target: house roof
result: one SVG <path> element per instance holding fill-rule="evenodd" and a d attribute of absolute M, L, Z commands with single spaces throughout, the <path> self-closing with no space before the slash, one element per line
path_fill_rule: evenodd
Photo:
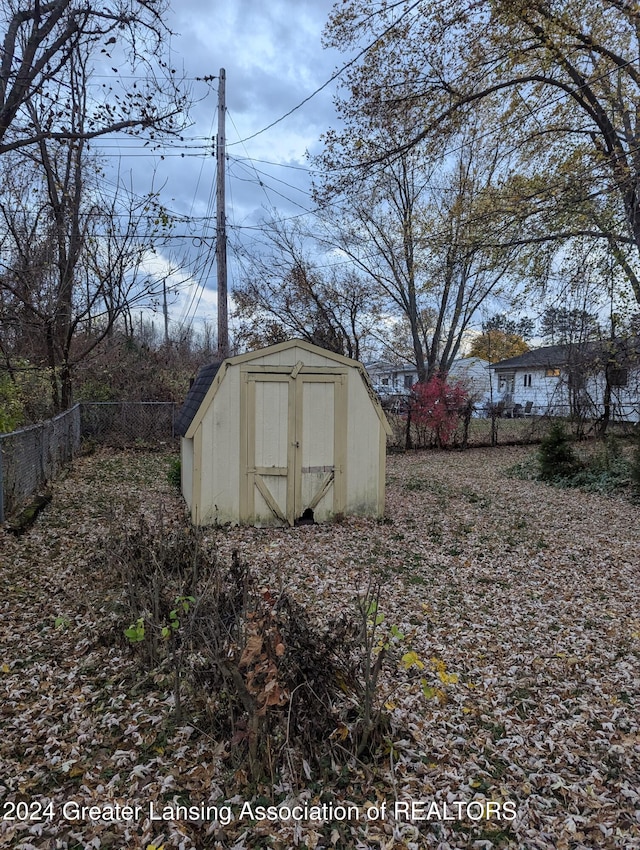
<path fill-rule="evenodd" d="M 415 363 L 392 363 L 388 361 L 375 361 L 370 363 L 366 364 L 366 368 L 369 373 L 393 372 L 398 374 L 406 372 L 413 373 L 417 372 L 417 367 Z M 478 357 L 458 357 L 452 361 L 450 368 L 450 373 L 454 373 L 457 371 L 463 371 L 473 366 L 478 364 L 484 367 L 490 367 L 489 361 Z"/>
<path fill-rule="evenodd" d="M 368 363 L 364 365 L 368 372 L 415 372 L 417 367 L 412 363 L 394 363 L 382 360 Z"/>
<path fill-rule="evenodd" d="M 175 419 L 174 428 L 175 432 L 180 436 L 185 436 L 190 425 L 198 410 L 222 364 L 222 361 L 215 361 L 200 368 Z"/>
<path fill-rule="evenodd" d="M 497 371 L 505 371 L 517 369 L 562 367 L 570 364 L 574 366 L 590 364 L 603 366 L 613 358 L 621 364 L 636 362 L 640 351 L 640 342 L 638 338 L 631 337 L 627 339 L 589 341 L 581 343 L 553 345 L 531 350 L 523 354 L 494 363 L 493 368 Z"/>
<path fill-rule="evenodd" d="M 590 356 L 595 353 L 595 347 L 593 343 L 587 343 L 574 346 L 566 344 L 554 345 L 531 350 L 517 356 L 505 359 L 493 364 L 493 368 L 497 370 L 508 370 L 522 368 L 546 368 L 563 366 L 567 364 L 571 358 L 577 352 Z"/>
<path fill-rule="evenodd" d="M 456 358 L 451 364 L 449 373 L 454 375 L 461 372 L 466 372 L 472 369 L 488 369 L 491 365 L 489 361 L 484 358 L 472 356 L 466 357 Z"/>

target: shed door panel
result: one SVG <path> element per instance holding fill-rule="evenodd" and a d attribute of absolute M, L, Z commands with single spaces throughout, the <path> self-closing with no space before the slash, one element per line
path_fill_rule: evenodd
<path fill-rule="evenodd" d="M 298 380 L 297 392 L 300 399 L 296 421 L 299 434 L 299 455 L 297 467 L 299 486 L 296 487 L 296 513 L 299 517 L 307 508 L 313 510 L 315 516 L 325 518 L 333 513 L 335 470 L 335 382 L 308 381 L 302 376 Z"/>
<path fill-rule="evenodd" d="M 253 477 L 253 512 L 255 516 L 264 518 L 272 515 L 284 523 L 289 522 L 290 502 L 289 490 L 290 444 L 289 435 L 291 382 L 287 379 L 278 381 L 259 380 L 250 382 L 252 418 L 249 429 L 249 467 Z"/>
<path fill-rule="evenodd" d="M 246 379 L 246 402 L 241 408 L 246 445 L 246 473 L 242 476 L 246 487 L 242 519 L 249 522 L 292 524 L 308 509 L 312 510 L 315 518 L 322 520 L 343 509 L 341 495 L 344 484 L 342 473 L 343 462 L 336 464 L 337 453 L 341 458 L 347 445 L 336 451 L 336 435 L 344 432 L 344 423 L 337 421 L 344 413 L 344 385 L 341 375 L 300 374 L 297 367 L 292 374 L 248 373 Z"/>

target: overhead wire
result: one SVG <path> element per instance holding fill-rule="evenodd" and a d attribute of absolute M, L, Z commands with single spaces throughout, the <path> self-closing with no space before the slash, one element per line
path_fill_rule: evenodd
<path fill-rule="evenodd" d="M 397 21 L 388 27 L 371 42 L 360 50 L 356 55 L 331 75 L 328 79 L 302 100 L 282 115 L 260 130 L 238 141 L 234 144 L 243 144 L 261 135 L 276 126 L 301 108 L 326 88 L 347 70 L 351 67 L 397 25 Z M 403 13 L 402 17 L 408 14 L 422 2 L 422 0 L 415 0 Z"/>
<path fill-rule="evenodd" d="M 196 316 L 210 275 L 211 269 L 216 258 L 219 247 L 217 241 L 217 229 L 213 237 L 213 242 L 208 244 L 202 267 L 198 270 L 199 281 L 193 290 L 192 296 L 181 321 L 179 327 L 182 332 L 186 325 L 186 334 L 190 331 Z M 215 177 L 211 184 L 206 211 L 206 221 L 213 219 L 215 203 L 217 182 L 217 167 Z M 219 106 L 216 113 L 219 127 L 220 124 Z M 210 131 L 213 138 L 213 117 Z M 195 194 L 192 207 L 195 203 Z M 216 150 L 217 156 L 220 150 Z"/>
<path fill-rule="evenodd" d="M 244 142 L 241 142 L 245 151 L 248 160 L 251 164 L 254 172 L 258 180 L 259 185 L 265 191 L 265 195 L 267 198 L 267 202 L 269 199 L 264 188 L 264 185 L 260 179 L 258 172 L 250 158 Z M 238 136 L 240 135 L 237 128 L 234 120 L 231 114 L 227 108 L 227 114 Z"/>
<path fill-rule="evenodd" d="M 195 302 L 194 300 L 197 289 L 194 290 L 194 294 L 190 302 L 186 304 L 183 313 L 179 322 L 179 329 L 182 330 L 189 314 L 191 305 L 195 303 L 194 312 L 194 316 L 200 303 L 205 282 L 202 278 L 200 281 L 200 294 Z M 206 209 L 206 216 L 201 220 L 204 222 L 209 221 L 211 216 L 212 202 L 215 192 L 215 187 L 217 179 L 217 172 L 214 172 L 214 178 L 211 185 L 209 197 Z M 189 214 L 191 216 L 196 203 L 198 192 L 204 169 L 204 161 L 203 159 L 198 175 L 194 189 Z M 216 115 L 215 111 L 212 115 L 208 138 L 214 140 L 213 131 Z M 212 253 L 210 245 L 207 249 L 206 259 L 203 268 L 210 267 L 209 259 Z M 214 236 L 214 240 L 213 257 L 217 249 Z M 201 238 L 199 248 L 207 241 Z M 193 318 L 189 321 L 189 329 L 192 326 Z"/>
<path fill-rule="evenodd" d="M 466 140 L 457 145 L 448 148 L 442 154 L 443 158 L 451 157 L 453 154 L 458 153 L 473 144 L 497 134 L 502 134 L 513 125 L 521 122 L 515 117 L 505 122 L 498 123 L 488 130 L 470 140 Z M 530 114 L 536 120 L 536 112 L 541 112 L 563 100 L 569 97 L 568 93 L 562 92 L 555 97 L 550 99 L 543 104 L 534 109 L 527 107 Z M 614 73 L 617 73 L 617 68 L 602 73 L 589 81 L 589 85 L 607 77 Z M 595 164 L 581 170 L 576 177 L 583 177 L 592 173 L 598 166 Z M 351 170 L 355 167 L 362 167 L 362 163 L 358 166 L 350 165 L 341 168 L 331 169 L 332 172 L 341 172 Z M 290 111 L 277 120 L 269 125 L 260 132 L 264 132 L 288 116 L 287 115 L 296 109 Z M 322 90 L 322 86 L 298 104 L 297 109 L 314 96 L 315 93 Z M 306 170 L 311 173 L 312 169 L 306 169 L 302 166 L 293 166 L 289 164 L 275 164 L 284 167 L 297 168 L 301 170 Z M 253 138 L 260 133 L 239 140 L 239 141 L 230 143 L 231 145 L 244 143 L 249 139 Z M 439 191 L 444 192 L 448 191 L 447 187 L 434 187 L 430 187 L 435 191 Z M 339 74 L 337 73 L 324 84 L 327 85 Z M 253 163 L 257 161 L 247 155 L 247 159 Z M 259 178 L 258 182 L 263 189 L 262 181 Z M 172 156 L 175 154 L 165 154 L 165 156 Z M 204 155 L 204 151 L 200 154 L 196 154 L 199 156 Z M 631 60 L 626 64 L 631 65 Z M 151 151 L 149 155 L 155 155 Z M 330 173 L 324 171 L 321 173 Z M 144 156 L 145 154 L 139 154 Z"/>
<path fill-rule="evenodd" d="M 269 192 L 300 208 L 302 212 L 290 218 L 299 218 L 308 215 L 321 217 L 322 208 L 308 209 L 268 184 L 267 181 L 274 181 L 286 186 L 311 198 L 311 194 L 300 188 L 256 168 L 254 164 L 258 162 L 279 167 L 290 168 L 311 173 L 312 169 L 285 163 L 276 163 L 251 158 L 247 153 L 246 160 L 250 163 L 255 175 L 255 181 L 270 202 Z M 284 120 L 307 103 L 356 62 L 396 24 L 394 23 L 372 42 L 335 73 L 313 92 L 302 100 L 298 104 L 262 129 L 229 145 L 235 145 L 242 144 L 246 148 L 246 142 L 266 132 Z M 172 156 L 211 156 L 211 151 L 204 148 L 197 153 L 183 152 L 193 150 L 198 150 L 198 146 L 191 146 L 191 142 L 201 139 L 208 142 L 210 137 L 202 137 L 194 136 L 188 140 L 190 145 L 184 144 L 184 139 L 179 142 L 171 142 L 171 146 L 179 152 L 169 153 L 170 146 L 168 144 L 164 154 L 158 154 L 157 150 L 134 154 L 128 154 L 125 156 L 154 156 L 162 158 Z M 514 118 L 496 125 L 471 141 L 464 141 L 460 144 L 449 148 L 444 152 L 443 157 L 449 157 L 463 150 L 469 145 L 498 133 L 504 133 L 518 120 Z M 536 113 L 542 113 L 543 111 L 569 97 L 568 93 L 561 93 L 555 98 L 551 98 L 544 103 L 532 110 L 527 106 L 530 115 L 537 121 Z M 198 221 L 207 222 L 212 220 L 213 216 L 209 215 L 197 217 L 193 216 L 193 209 L 200 179 L 199 177 L 194 192 L 194 197 L 188 216 L 182 216 L 183 221 Z M 588 176 L 593 176 L 600 167 L 596 163 L 584 168 L 572 177 L 574 182 Z M 232 222 L 230 228 L 236 231 L 260 230 L 259 226 L 242 225 Z M 617 68 L 605 72 L 589 81 L 590 85 L 597 81 L 618 72 Z M 173 234 L 167 238 L 178 239 L 184 239 L 193 238 L 188 234 Z M 201 270 L 206 267 L 208 261 L 202 262 L 197 258 L 194 268 Z M 615 188 L 597 193 L 605 196 L 616 192 Z M 433 191 L 447 191 L 446 187 L 432 187 Z M 234 161 L 240 166 L 242 158 L 236 157 Z M 234 175 L 235 179 L 247 180 L 247 178 Z M 211 206 L 211 196 L 210 196 L 207 214 Z M 204 167 L 204 161 L 200 170 L 200 176 Z M 417 2 L 412 5 L 411 10 L 417 6 Z M 548 191 L 554 185 L 545 187 Z M 335 171 L 345 171 L 347 167 Z M 202 296 L 200 291 L 198 305 Z M 191 311 L 190 307 L 187 312 L 187 317 Z M 211 249 L 209 245 L 208 256 Z"/>

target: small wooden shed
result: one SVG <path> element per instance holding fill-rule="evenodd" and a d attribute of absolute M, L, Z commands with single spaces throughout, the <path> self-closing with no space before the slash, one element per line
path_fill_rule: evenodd
<path fill-rule="evenodd" d="M 230 523 L 248 525 L 293 525 L 300 521 L 322 522 L 338 515 L 382 516 L 384 511 L 386 439 L 390 427 L 362 364 L 300 340 L 292 340 L 205 366 L 199 372 L 178 415 L 175 426 L 181 437 L 182 491 L 195 525 Z"/>

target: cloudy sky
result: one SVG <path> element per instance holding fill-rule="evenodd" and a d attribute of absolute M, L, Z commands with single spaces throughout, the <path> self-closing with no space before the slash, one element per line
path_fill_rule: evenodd
<path fill-rule="evenodd" d="M 183 144 L 155 151 L 132 147 L 128 141 L 108 148 L 109 156 L 125 174 L 132 173 L 136 192 L 144 193 L 152 180 L 169 212 L 192 218 L 191 225 L 181 221 L 176 227 L 175 253 L 188 253 L 198 286 L 190 286 L 183 273 L 173 278 L 181 290 L 171 310 L 172 322 L 189 323 L 196 313 L 196 326 L 204 319 L 215 322 L 215 265 L 211 250 L 215 228 L 215 159 L 212 155 L 212 139 L 217 131 L 217 79 L 207 86 L 196 77 L 217 76 L 221 67 L 226 70 L 227 208 L 229 251 L 229 285 L 232 289 L 243 269 L 237 258 L 239 245 L 249 248 L 258 235 L 254 228 L 269 208 L 276 208 L 284 216 L 300 214 L 311 208 L 305 151 L 319 151 L 319 136 L 335 122 L 333 106 L 334 82 L 284 118 L 286 114 L 325 84 L 345 57 L 321 47 L 321 34 L 333 3 L 329 0 L 175 0 L 169 24 L 175 35 L 172 41 L 172 64 L 190 80 L 196 101 L 192 113 L 194 124 L 186 131 Z"/>

